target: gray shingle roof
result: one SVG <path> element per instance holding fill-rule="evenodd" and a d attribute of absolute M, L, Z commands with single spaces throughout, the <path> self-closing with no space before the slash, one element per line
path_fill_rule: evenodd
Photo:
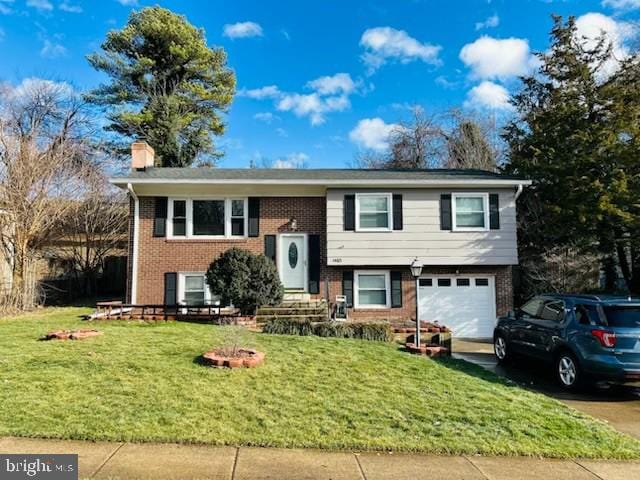
<path fill-rule="evenodd" d="M 226 168 L 159 168 L 155 167 L 140 171 L 132 171 L 112 179 L 116 183 L 123 183 L 127 180 L 131 181 L 144 180 L 158 180 L 177 181 L 202 180 L 248 181 L 255 180 L 270 181 L 326 181 L 330 182 L 337 181 L 417 181 L 440 180 L 464 181 L 481 180 L 501 180 L 521 182 L 526 179 L 514 176 L 479 170 L 434 169 L 422 170 L 415 170 L 349 169 L 264 169 L 242 168 L 238 169 Z"/>

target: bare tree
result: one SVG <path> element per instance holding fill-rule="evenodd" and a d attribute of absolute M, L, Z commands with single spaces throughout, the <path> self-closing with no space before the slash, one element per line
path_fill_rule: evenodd
<path fill-rule="evenodd" d="M 55 234 L 63 219 L 74 206 L 68 199 L 77 198 L 83 187 L 82 180 L 88 147 L 85 127 L 87 120 L 83 114 L 83 104 L 68 85 L 41 80 L 29 79 L 17 87 L 4 86 L 0 99 L 0 202 L 4 213 L 0 217 L 0 244 L 11 264 L 12 276 L 9 302 L 17 309 L 33 308 L 35 301 L 34 276 L 29 273 L 42 248 Z"/>
<path fill-rule="evenodd" d="M 83 281 L 83 295 L 90 296 L 95 294 L 95 279 L 103 267 L 105 258 L 119 249 L 127 235 L 128 227 L 128 207 L 125 194 L 121 191 L 113 188 L 101 170 L 96 169 L 87 173 L 84 181 L 85 185 L 80 198 L 74 201 L 72 207 L 63 221 L 60 235 L 63 245 L 56 253 L 59 258 L 63 259 L 77 277 Z"/>
<path fill-rule="evenodd" d="M 476 116 L 464 113 L 459 110 L 452 110 L 447 115 L 450 120 L 449 128 L 443 128 L 442 131 L 446 141 L 446 155 L 443 163 L 446 168 L 465 168 L 495 171 L 503 158 L 504 147 L 494 118 L 482 119 Z"/>

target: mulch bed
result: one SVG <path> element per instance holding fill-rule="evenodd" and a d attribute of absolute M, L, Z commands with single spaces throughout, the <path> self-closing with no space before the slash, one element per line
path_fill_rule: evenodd
<path fill-rule="evenodd" d="M 207 352 L 202 355 L 202 360 L 205 365 L 217 367 L 236 368 L 253 368 L 263 363 L 265 358 L 265 353 L 250 349 L 240 349 L 237 351 L 235 356 L 228 356 L 228 353 L 222 349 L 214 349 L 214 350 Z"/>
<path fill-rule="evenodd" d="M 80 340 L 96 336 L 102 335 L 104 333 L 97 330 L 91 329 L 82 329 L 78 330 L 60 330 L 52 332 L 47 333 L 41 340 Z"/>

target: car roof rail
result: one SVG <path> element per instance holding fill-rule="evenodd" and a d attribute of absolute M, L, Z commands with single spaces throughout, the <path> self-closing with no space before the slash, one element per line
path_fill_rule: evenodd
<path fill-rule="evenodd" d="M 593 294 L 565 294 L 560 296 L 585 299 L 597 301 L 601 301 L 602 300 L 601 296 Z"/>

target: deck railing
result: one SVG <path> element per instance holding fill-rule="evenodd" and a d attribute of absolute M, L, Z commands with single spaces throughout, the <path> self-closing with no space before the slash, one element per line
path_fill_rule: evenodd
<path fill-rule="evenodd" d="M 92 320 L 109 319 L 132 320 L 175 320 L 208 322 L 222 324 L 231 324 L 246 323 L 246 317 L 241 317 L 237 309 L 212 305 L 175 305 L 153 304 L 129 304 L 117 302 L 97 302 L 95 313 L 88 317 Z"/>

